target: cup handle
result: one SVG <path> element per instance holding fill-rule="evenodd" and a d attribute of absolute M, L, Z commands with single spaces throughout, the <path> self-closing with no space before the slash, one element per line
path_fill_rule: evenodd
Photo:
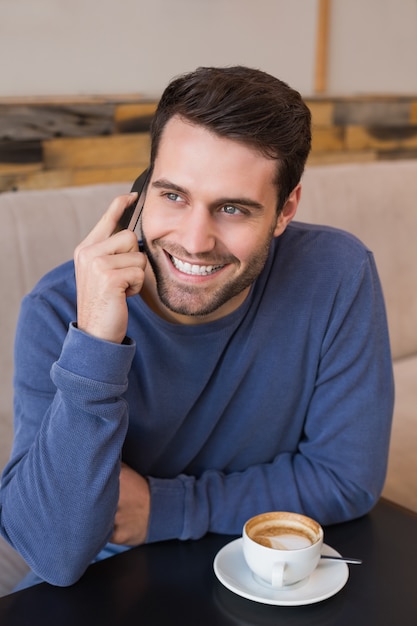
<path fill-rule="evenodd" d="M 273 564 L 272 573 L 272 587 L 282 587 L 284 584 L 284 579 L 285 563 L 277 562 Z"/>

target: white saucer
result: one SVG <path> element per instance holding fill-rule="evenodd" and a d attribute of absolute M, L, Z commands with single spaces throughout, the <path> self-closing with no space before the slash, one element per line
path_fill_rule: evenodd
<path fill-rule="evenodd" d="M 250 600 L 266 604 L 288 606 L 306 605 L 322 601 L 332 596 L 342 589 L 348 580 L 349 570 L 346 563 L 328 560 L 322 560 L 314 572 L 304 581 L 282 589 L 274 589 L 256 581 L 244 558 L 242 548 L 242 537 L 231 542 L 222 548 L 215 557 L 213 566 L 216 576 L 225 587 L 238 595 Z M 338 552 L 326 544 L 323 544 L 322 554 L 333 556 L 341 556 Z"/>

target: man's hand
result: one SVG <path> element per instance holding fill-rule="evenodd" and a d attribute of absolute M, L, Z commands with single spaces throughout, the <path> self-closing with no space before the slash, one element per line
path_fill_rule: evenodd
<path fill-rule="evenodd" d="M 110 541 L 117 544 L 132 545 L 130 546 L 141 544 L 145 541 L 147 534 L 150 511 L 150 494 L 148 481 L 124 463 L 122 463 L 120 475 L 120 492 L 118 506 L 115 518 L 114 527 L 114 531 Z"/>
<path fill-rule="evenodd" d="M 129 194 L 115 199 L 101 219 L 85 239 L 77 247 L 74 254 L 77 288 L 77 324 L 80 329 L 98 338 L 117 343 L 121 343 L 125 337 L 128 323 L 127 297 L 139 293 L 143 285 L 146 257 L 138 251 L 137 235 L 129 230 L 123 230 L 113 235 L 118 220 L 126 207 L 136 199 L 137 194 Z"/>

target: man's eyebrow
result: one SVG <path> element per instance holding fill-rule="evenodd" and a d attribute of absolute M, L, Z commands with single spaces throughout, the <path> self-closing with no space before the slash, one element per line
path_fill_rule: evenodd
<path fill-rule="evenodd" d="M 184 188 L 166 179 L 161 179 L 157 180 L 152 183 L 152 187 L 153 187 L 157 189 L 169 189 L 183 194 L 187 194 L 187 190 Z"/>
<path fill-rule="evenodd" d="M 264 210 L 264 205 L 250 198 L 244 197 L 223 197 L 225 198 L 220 198 L 214 203 L 217 205 L 228 205 L 226 204 L 246 206 L 258 210 Z M 169 189 L 173 191 L 177 192 L 181 194 L 186 194 L 188 193 L 186 189 L 166 179 L 161 179 L 153 182 L 152 187 L 159 189 Z"/>
<path fill-rule="evenodd" d="M 264 205 L 250 198 L 242 197 L 237 197 L 235 198 L 223 198 L 225 199 L 220 198 L 218 201 L 218 205 L 237 205 L 244 206 L 258 210 L 264 210 Z"/>

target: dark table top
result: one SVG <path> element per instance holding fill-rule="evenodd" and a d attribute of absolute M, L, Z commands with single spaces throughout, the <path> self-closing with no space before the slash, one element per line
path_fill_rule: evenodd
<path fill-rule="evenodd" d="M 349 578 L 344 588 L 332 597 L 318 603 L 305 606 L 270 606 L 244 599 L 225 588 L 217 579 L 212 569 L 215 554 L 234 537 L 219 535 L 209 535 L 198 541 L 173 541 L 141 546 L 91 566 L 79 582 L 71 587 L 59 588 L 44 583 L 0 599 L 0 626 L 128 626 L 132 625 L 231 626 L 281 626 L 334 626 L 417 626 L 417 515 L 382 499 L 370 514 L 358 520 L 325 528 L 325 542 L 343 554 L 363 558 L 363 565 L 349 565 Z"/>

